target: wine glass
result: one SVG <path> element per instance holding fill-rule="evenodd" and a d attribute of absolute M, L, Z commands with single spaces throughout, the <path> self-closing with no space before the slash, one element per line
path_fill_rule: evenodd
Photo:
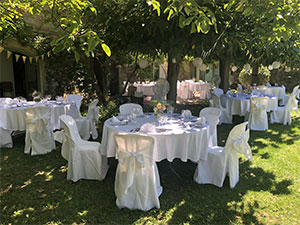
<path fill-rule="evenodd" d="M 132 113 L 136 115 L 140 115 L 139 114 L 141 110 L 139 107 L 135 107 L 132 109 Z"/>
<path fill-rule="evenodd" d="M 160 127 L 165 123 L 166 119 L 164 115 L 159 114 L 157 118 L 158 119 L 159 127 Z"/>
<path fill-rule="evenodd" d="M 173 114 L 174 112 L 174 107 L 173 106 L 169 106 L 167 109 L 167 113 L 169 114 Z"/>

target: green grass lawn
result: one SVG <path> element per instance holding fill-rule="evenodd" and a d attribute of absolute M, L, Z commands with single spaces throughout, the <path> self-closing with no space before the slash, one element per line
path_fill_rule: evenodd
<path fill-rule="evenodd" d="M 24 154 L 24 135 L 13 137 L 14 149 L 1 149 L 0 186 L 1 199 L 0 204 L 1 209 L 0 224 L 300 224 L 300 116 L 293 112 L 293 122 L 291 126 L 279 124 L 270 124 L 267 132 L 251 131 L 249 143 L 252 149 L 253 155 L 253 161 L 245 161 L 241 156 L 240 165 L 240 181 L 234 189 L 230 189 L 228 177 L 225 181 L 222 189 L 211 185 L 199 185 L 192 180 L 196 165 L 191 162 L 185 163 L 175 159 L 171 164 L 164 160 L 158 163 L 160 176 L 163 192 L 160 198 L 161 208 L 151 210 L 147 212 L 118 209 L 115 204 L 114 185 L 114 178 L 117 162 L 114 158 L 109 159 L 110 168 L 104 181 L 96 181 L 82 180 L 76 183 L 67 180 L 67 162 L 62 157 L 60 151 L 61 146 L 57 144 L 56 150 L 48 154 L 40 156 L 30 156 Z M 220 125 L 218 131 L 219 145 L 223 146 L 230 130 L 235 125 Z M 234 118 L 235 124 L 242 122 L 242 118 Z M 170 165 L 181 177 L 180 179 L 171 170 Z"/>

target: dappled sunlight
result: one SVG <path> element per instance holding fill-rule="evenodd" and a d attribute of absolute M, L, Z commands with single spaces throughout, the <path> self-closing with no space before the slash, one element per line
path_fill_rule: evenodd
<path fill-rule="evenodd" d="M 26 181 L 25 180 L 24 185 L 20 186 L 20 188 L 24 188 L 31 184 L 32 182 L 32 180 L 30 179 Z"/>
<path fill-rule="evenodd" d="M 47 203 L 44 207 L 43 205 L 42 211 L 51 210 L 53 210 L 59 207 L 60 205 L 59 201 L 58 203 L 56 203 L 52 204 L 48 202 Z"/>
<path fill-rule="evenodd" d="M 53 175 L 52 174 L 54 171 L 54 169 L 52 169 L 48 172 L 44 171 L 38 171 L 38 173 L 37 173 L 33 176 L 37 176 L 44 175 L 45 177 L 45 181 L 51 181 L 53 179 Z"/>
<path fill-rule="evenodd" d="M 27 208 L 14 211 L 12 217 L 16 217 L 21 216 L 26 213 L 29 213 L 29 212 L 32 213 L 35 209 L 31 207 Z M 28 214 L 25 215 L 27 216 Z"/>

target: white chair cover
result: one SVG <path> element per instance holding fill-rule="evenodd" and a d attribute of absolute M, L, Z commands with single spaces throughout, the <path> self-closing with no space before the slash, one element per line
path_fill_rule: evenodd
<path fill-rule="evenodd" d="M 282 107 L 278 107 L 277 110 L 271 112 L 270 118 L 270 122 L 273 123 L 282 123 L 285 125 L 289 124 L 290 125 L 292 121 L 291 116 L 292 109 L 298 113 L 298 101 L 296 98 L 296 94 L 290 96 L 288 101 L 286 105 Z"/>
<path fill-rule="evenodd" d="M 120 113 L 121 115 L 125 115 L 132 114 L 133 112 L 133 108 L 139 108 L 140 110 L 139 115 L 143 115 L 143 109 L 141 105 L 133 103 L 128 103 L 121 105 L 119 108 Z"/>
<path fill-rule="evenodd" d="M 291 95 L 284 95 L 284 98 L 282 100 L 282 105 L 286 105 L 290 96 L 296 94 L 296 97 L 300 98 L 299 97 L 299 87 L 300 85 L 298 85 L 294 87 L 292 92 Z"/>
<path fill-rule="evenodd" d="M 232 122 L 232 115 L 229 114 L 227 108 L 225 108 L 221 105 L 220 96 L 218 96 L 213 93 L 212 94 L 210 102 L 210 107 L 215 107 L 220 109 L 221 110 L 220 123 L 221 125 L 222 123 L 231 124 Z"/>
<path fill-rule="evenodd" d="M 268 129 L 268 121 L 267 110 L 269 98 L 267 97 L 252 97 L 250 100 L 250 110 L 248 122 L 249 122 L 249 129 L 254 130 L 263 130 L 263 131 Z"/>
<path fill-rule="evenodd" d="M 209 123 L 209 146 L 217 146 L 217 124 L 218 124 L 220 120 L 219 119 L 221 115 L 221 109 L 213 107 L 206 107 L 201 110 L 199 116 L 201 117 L 203 116 Z"/>
<path fill-rule="evenodd" d="M 67 115 L 61 115 L 60 119 L 64 128 L 64 134 L 61 153 L 63 157 L 68 161 L 68 168 L 67 179 L 75 182 L 81 179 L 85 179 L 102 180 L 105 178 L 108 168 L 107 157 L 100 154 L 101 144 L 97 142 L 86 141 L 81 139 L 74 119 Z"/>
<path fill-rule="evenodd" d="M 12 148 L 13 146 L 12 138 L 11 135 L 11 131 L 5 129 L 1 127 L 0 128 L 0 148 Z"/>
<path fill-rule="evenodd" d="M 114 137 L 117 147 L 117 155 L 119 163 L 117 167 L 115 182 L 116 205 L 120 208 L 125 207 L 131 209 L 137 209 L 147 211 L 154 207 L 160 208 L 160 203 L 158 198 L 162 192 L 162 188 L 160 185 L 159 175 L 156 163 L 153 160 L 153 152 L 154 138 L 140 135 L 128 134 L 115 134 Z"/>
<path fill-rule="evenodd" d="M 82 98 L 80 94 L 69 94 L 71 95 L 67 95 L 66 100 L 67 103 L 70 103 L 75 102 L 76 106 L 80 112 L 81 100 Z"/>
<path fill-rule="evenodd" d="M 224 93 L 223 89 L 219 88 L 214 88 L 213 91 L 214 94 L 218 96 L 221 96 L 223 93 L 224 95 Z"/>
<path fill-rule="evenodd" d="M 40 106 L 35 107 L 30 107 L 25 109 L 26 134 L 25 141 L 25 147 L 24 151 L 26 154 L 30 154 L 30 148 L 31 150 L 31 155 L 36 155 L 45 154 L 52 151 L 55 147 L 55 142 L 53 137 L 53 133 L 50 125 L 51 111 L 51 107 Z"/>
<path fill-rule="evenodd" d="M 249 129 L 245 130 L 248 122 L 243 123 L 235 126 L 230 132 L 226 142 L 225 147 L 214 146 L 209 148 L 207 160 L 199 160 L 194 176 L 194 181 L 200 184 L 212 184 L 222 188 L 223 183 L 227 173 L 228 173 L 230 181 L 230 187 L 233 189 L 239 180 L 239 166 L 238 153 L 244 154 L 245 157 L 250 160 L 252 159 L 252 154 L 250 146 L 248 145 L 249 133 L 250 135 Z"/>
<path fill-rule="evenodd" d="M 97 107 L 98 101 L 99 103 L 98 99 L 96 99 L 91 102 L 88 109 L 88 111 L 87 116 L 85 117 L 80 116 L 79 118 L 75 118 L 76 124 L 79 131 L 80 137 L 85 140 L 88 140 L 92 133 L 92 136 L 93 140 L 97 139 L 98 135 L 98 133 L 95 124 L 99 119 L 99 107 Z"/>

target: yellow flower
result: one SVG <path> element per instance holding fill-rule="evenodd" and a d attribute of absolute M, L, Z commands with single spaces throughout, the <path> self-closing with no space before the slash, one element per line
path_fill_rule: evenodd
<path fill-rule="evenodd" d="M 161 109 L 162 105 L 161 103 L 158 103 L 156 107 L 159 109 Z"/>

